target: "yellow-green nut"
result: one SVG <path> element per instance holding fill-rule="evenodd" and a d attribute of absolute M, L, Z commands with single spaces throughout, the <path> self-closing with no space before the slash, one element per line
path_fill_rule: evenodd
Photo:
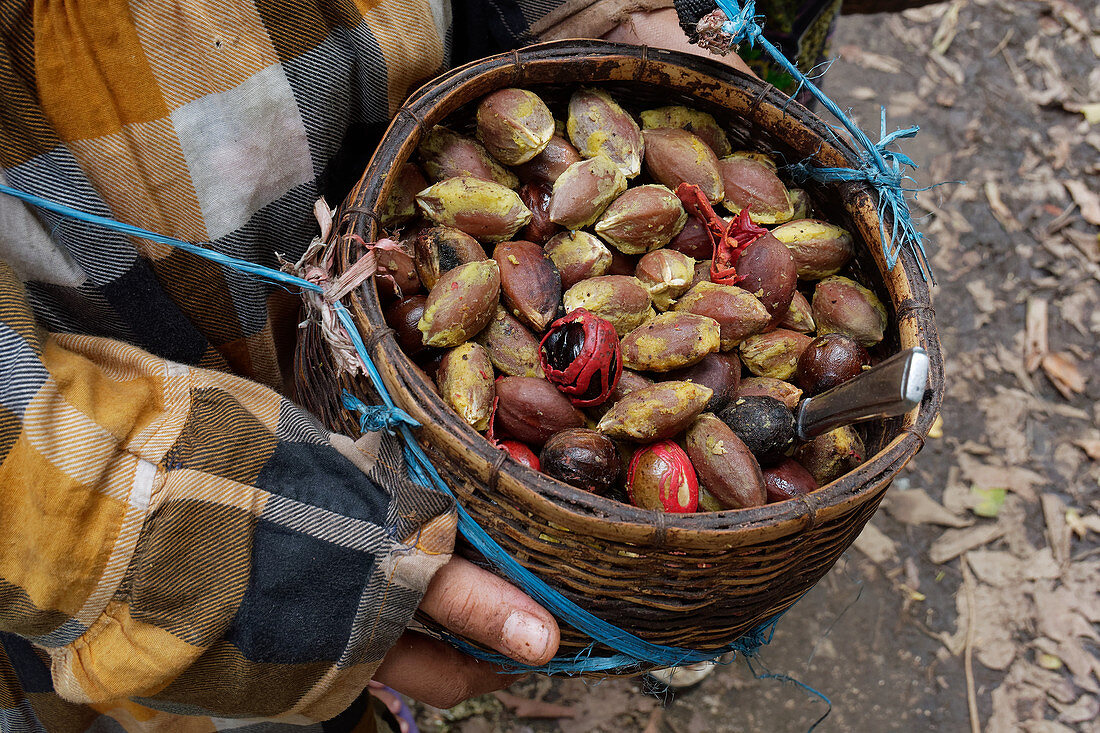
<path fill-rule="evenodd" d="M 665 372 L 689 366 L 700 361 L 708 354 L 718 351 L 720 343 L 720 328 L 718 323 L 710 318 L 684 312 L 668 312 L 656 316 L 625 336 L 621 343 L 623 364 L 625 368 L 653 372 Z"/>
<path fill-rule="evenodd" d="M 509 313 L 502 305 L 498 305 L 492 318 L 488 324 L 474 339 L 485 348 L 491 361 L 498 370 L 505 375 L 544 378 L 545 374 L 539 362 L 539 341 L 521 322 Z"/>
<path fill-rule="evenodd" d="M 613 258 L 611 251 L 595 236 L 583 231 L 572 230 L 559 233 L 552 237 L 544 246 L 544 250 L 557 267 L 560 274 L 563 288 L 567 289 L 585 279 L 605 275 L 611 266 Z"/>
<path fill-rule="evenodd" d="M 457 133 L 442 125 L 437 125 L 430 130 L 418 147 L 418 152 L 422 161 L 424 169 L 431 181 L 437 182 L 456 177 L 471 176 L 495 182 L 512 189 L 518 188 L 519 182 L 518 177 L 492 157 L 483 145 L 475 139 Z"/>
<path fill-rule="evenodd" d="M 620 338 L 641 325 L 654 315 L 649 294 L 637 278 L 623 275 L 606 275 L 587 279 L 577 283 L 566 291 L 563 296 L 564 307 L 567 313 L 582 307 L 597 316 L 611 322 Z"/>
<path fill-rule="evenodd" d="M 476 430 L 483 431 L 488 428 L 495 392 L 493 367 L 485 348 L 473 342 L 466 342 L 452 349 L 441 360 L 436 377 L 440 395 L 464 421 Z"/>
<path fill-rule="evenodd" d="M 866 347 L 874 346 L 883 339 L 887 322 L 887 311 L 879 299 L 872 291 L 849 278 L 841 276 L 832 276 L 819 281 L 815 289 L 812 301 L 813 318 L 817 326 L 817 336 L 838 332 L 848 335 Z"/>
<path fill-rule="evenodd" d="M 627 178 L 633 178 L 640 173 L 644 150 L 644 143 L 640 129 L 632 117 L 608 94 L 602 90 L 583 88 L 572 95 L 568 106 L 567 131 L 570 140 L 584 158 L 592 158 L 602 154 L 612 160 Z"/>
<path fill-rule="evenodd" d="M 751 373 L 759 377 L 769 377 L 782 380 L 790 379 L 795 373 L 799 357 L 812 339 L 808 335 L 784 329 L 776 329 L 768 332 L 749 337 L 742 342 L 739 347 L 741 359 Z"/>
<path fill-rule="evenodd" d="M 719 158 L 729 155 L 732 151 L 731 145 L 725 132 L 718 124 L 713 116 L 705 112 L 684 106 L 667 106 L 641 112 L 640 116 L 643 130 L 659 128 L 678 128 L 693 133 L 702 139 Z"/>
<path fill-rule="evenodd" d="M 740 287 L 703 281 L 698 283 L 676 302 L 673 310 L 693 313 L 714 319 L 721 327 L 721 351 L 733 350 L 745 339 L 762 331 L 767 327 L 771 317 L 759 298 Z"/>
<path fill-rule="evenodd" d="M 757 154 L 736 153 L 720 160 L 718 164 L 724 187 L 725 197 L 723 204 L 731 213 L 738 214 L 743 208 L 748 208 L 750 220 L 761 225 L 772 225 L 789 221 L 793 216 L 794 210 L 788 190 L 775 172 L 774 164 L 770 165 Z"/>
<path fill-rule="evenodd" d="M 615 163 L 605 156 L 598 156 L 572 164 L 563 171 L 553 185 L 548 214 L 551 221 L 572 230 L 582 229 L 594 223 L 609 205 L 627 189 L 627 180 Z"/>
<path fill-rule="evenodd" d="M 477 135 L 493 157 L 508 165 L 516 165 L 528 161 L 544 149 L 553 135 L 555 126 L 553 116 L 541 98 L 529 90 L 514 88 L 504 88 L 483 98 L 477 108 Z"/>
<path fill-rule="evenodd" d="M 772 235 L 787 246 L 791 253 L 796 265 L 799 279 L 819 279 L 835 274 L 843 268 L 853 256 L 854 248 L 853 237 L 849 232 L 841 227 L 824 221 L 809 219 L 788 221 L 772 230 Z"/>
<path fill-rule="evenodd" d="M 625 254 L 640 254 L 666 246 L 680 232 L 687 220 L 687 215 L 678 197 L 669 189 L 662 185 L 650 184 L 631 188 L 614 200 L 595 224 L 595 232 L 609 244 Z"/>
<path fill-rule="evenodd" d="M 655 307 L 662 312 L 668 310 L 674 301 L 689 289 L 694 278 L 696 260 L 680 252 L 669 249 L 659 249 L 643 256 L 636 266 L 635 275 L 649 292 Z"/>
<path fill-rule="evenodd" d="M 511 239 L 516 232 L 531 221 L 532 214 L 516 192 L 502 185 L 471 176 L 464 176 L 440 181 L 416 195 L 417 203 L 422 213 L 435 224 L 456 228 L 484 242 L 497 242 Z"/>
<path fill-rule="evenodd" d="M 489 322 L 495 312 L 499 299 L 501 282 L 498 265 L 493 259 L 469 262 L 443 274 L 428 295 L 423 314 L 417 326 L 423 335 L 423 343 L 428 346 L 445 347 L 457 346 L 478 334 Z"/>
<path fill-rule="evenodd" d="M 602 417 L 597 426 L 598 430 L 608 436 L 641 443 L 648 443 L 673 437 L 684 431 L 703 410 L 714 392 L 710 388 L 688 381 L 665 381 L 631 392 L 620 400 Z"/>

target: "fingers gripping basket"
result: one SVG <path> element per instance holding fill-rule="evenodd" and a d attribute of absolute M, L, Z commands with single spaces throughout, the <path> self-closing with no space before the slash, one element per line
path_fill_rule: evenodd
<path fill-rule="evenodd" d="M 872 426 L 863 432 L 870 456 L 857 470 L 803 498 L 761 508 L 675 516 L 641 510 L 572 487 L 520 465 L 475 432 L 444 404 L 422 373 L 402 352 L 384 321 L 377 292 L 369 283 L 348 302 L 393 399 L 422 424 L 418 438 L 467 511 L 519 562 L 584 609 L 651 642 L 701 651 L 721 649 L 790 606 L 822 577 L 862 530 L 894 476 L 920 449 L 937 412 L 942 393 L 942 363 L 927 287 L 908 251 L 891 272 L 884 262 L 875 195 L 865 184 L 847 182 L 806 186 L 823 216 L 849 229 L 859 244 L 854 269 L 859 280 L 873 287 L 890 312 L 890 330 L 880 349 L 883 354 L 918 345 L 926 348 L 931 361 L 930 384 L 922 405 L 910 414 Z M 741 75 L 716 61 L 652 49 L 596 42 L 575 41 L 542 45 L 460 67 L 417 91 L 396 117 L 357 186 L 338 210 L 332 238 L 338 271 L 360 256 L 348 233 L 372 242 L 382 235 L 377 214 L 392 188 L 388 174 L 413 157 L 422 135 L 438 122 L 469 129 L 476 100 L 499 87 L 531 88 L 555 105 L 581 84 L 605 88 L 635 112 L 650 107 L 683 102 L 714 114 L 741 148 L 767 151 L 788 162 L 808 160 L 819 166 L 858 167 L 858 156 L 814 115 L 756 79 Z M 312 408 L 351 430 L 354 420 L 339 415 L 339 390 L 317 386 L 325 379 L 313 364 Z M 593 640 L 563 624 L 563 653 L 585 649 Z"/>

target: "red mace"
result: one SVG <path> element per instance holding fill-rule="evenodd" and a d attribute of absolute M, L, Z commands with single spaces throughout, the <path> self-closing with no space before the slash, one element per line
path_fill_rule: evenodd
<path fill-rule="evenodd" d="M 735 265 L 746 247 L 769 230 L 756 224 L 749 219 L 748 208 L 743 209 L 729 224 L 716 213 L 706 196 L 697 185 L 682 182 L 676 190 L 676 194 L 689 214 L 702 221 L 713 246 L 713 256 L 710 271 L 710 278 L 713 283 L 735 285 L 743 279 L 737 274 Z"/>
<path fill-rule="evenodd" d="M 552 323 L 540 344 L 540 363 L 548 379 L 578 407 L 594 406 L 605 402 L 618 383 L 623 368 L 620 342 L 613 324 L 580 307 Z"/>

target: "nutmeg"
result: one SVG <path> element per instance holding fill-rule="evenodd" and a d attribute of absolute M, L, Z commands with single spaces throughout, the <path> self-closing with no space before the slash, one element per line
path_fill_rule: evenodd
<path fill-rule="evenodd" d="M 805 348 L 798 360 L 795 380 L 809 396 L 816 395 L 840 384 L 860 374 L 871 362 L 867 350 L 854 339 L 842 333 L 834 332 L 814 338 Z"/>
<path fill-rule="evenodd" d="M 618 449 L 611 440 L 597 431 L 585 428 L 572 428 L 556 433 L 546 442 L 538 458 L 544 473 L 573 486 L 598 494 L 605 494 L 619 482 L 622 470 Z"/>
<path fill-rule="evenodd" d="M 687 430 L 684 441 L 687 453 L 691 460 L 701 484 L 726 508 L 738 509 L 765 505 L 766 500 L 765 484 L 758 461 L 742 440 L 721 420 L 712 414 L 704 413 L 699 416 Z"/>
<path fill-rule="evenodd" d="M 621 171 L 613 162 L 602 156 L 571 164 L 562 172 L 553 185 L 549 209 L 549 220 L 572 230 L 581 229 L 594 223 L 611 203 L 627 189 L 627 182 Z"/>
<path fill-rule="evenodd" d="M 494 159 L 480 142 L 460 134 L 442 125 L 437 125 L 430 130 L 418 147 L 418 151 L 426 173 L 432 181 L 438 182 L 451 178 L 470 176 L 494 182 L 509 188 L 516 188 L 519 182 L 515 174 L 507 169 Z"/>
<path fill-rule="evenodd" d="M 498 244 L 494 251 L 493 258 L 498 264 L 500 271 L 502 301 L 511 313 L 536 333 L 541 333 L 558 314 L 558 308 L 562 297 L 561 280 L 557 269 L 540 246 L 531 242 L 519 240 Z"/>
<path fill-rule="evenodd" d="M 491 93 L 482 98 L 478 105 L 476 115 L 478 137 L 493 157 L 507 165 L 517 165 L 528 161 L 544 149 L 554 133 L 554 119 L 546 104 L 533 91 L 516 88 L 504 88 Z"/>
<path fill-rule="evenodd" d="M 483 260 L 465 264 L 453 269 L 441 277 L 427 297 L 424 312 L 418 324 L 425 345 L 442 347 L 455 346 L 473 337 L 487 325 L 492 317 L 498 303 L 500 290 L 500 272 L 494 260 Z"/>
<path fill-rule="evenodd" d="M 771 377 L 784 380 L 789 379 L 794 375 L 799 359 L 811 340 L 808 335 L 783 329 L 775 330 L 751 336 L 743 341 L 739 348 L 742 361 L 753 375 L 764 377 Z"/>
<path fill-rule="evenodd" d="M 564 429 L 584 427 L 584 415 L 559 391 L 549 382 L 544 379 L 508 376 L 496 381 L 496 392 L 498 399 L 496 415 L 496 428 L 511 437 L 532 446 L 540 447 L 554 434 Z"/>
<path fill-rule="evenodd" d="M 654 305 L 660 311 L 667 311 L 676 299 L 688 290 L 694 277 L 694 259 L 674 250 L 660 249 L 644 255 L 639 261 L 634 274 L 649 292 Z"/>
<path fill-rule="evenodd" d="M 642 134 L 645 141 L 645 166 L 652 178 L 673 191 L 683 182 L 698 186 L 712 204 L 720 202 L 724 196 L 723 180 L 718 168 L 718 159 L 710 147 L 698 136 L 684 129 L 671 128 L 645 129 Z"/>
<path fill-rule="evenodd" d="M 420 279 L 429 290 L 433 287 L 441 275 L 465 263 L 488 259 L 484 249 L 478 241 L 468 234 L 452 227 L 432 227 L 421 231 L 414 241 L 416 256 L 416 269 Z"/>
<path fill-rule="evenodd" d="M 810 493 L 818 488 L 818 484 L 814 478 L 803 466 L 792 459 L 788 459 L 777 465 L 763 470 L 763 475 L 768 503 L 775 503 Z"/>
<path fill-rule="evenodd" d="M 569 102 L 566 128 L 570 140 L 584 158 L 604 156 L 613 162 L 626 178 L 632 178 L 640 172 L 644 149 L 644 144 L 640 129 L 632 117 L 607 93 L 599 89 L 583 88 L 572 94 Z"/>
<path fill-rule="evenodd" d="M 872 291 L 849 278 L 838 276 L 832 276 L 819 281 L 815 289 L 812 302 L 813 313 L 818 329 L 818 335 L 837 332 L 849 335 L 865 347 L 873 346 L 883 339 L 887 322 L 887 312 L 881 302 Z"/>
<path fill-rule="evenodd" d="M 699 361 L 707 355 L 718 350 L 720 329 L 719 324 L 711 318 L 685 312 L 668 312 L 656 316 L 629 333 L 622 340 L 622 356 L 625 367 L 641 371 L 664 372 L 689 366 Z"/>
<path fill-rule="evenodd" d="M 532 215 L 515 191 L 499 184 L 470 176 L 444 179 L 417 194 L 417 203 L 423 214 L 435 224 L 457 228 L 482 241 L 497 242 L 509 239 L 520 229 L 531 221 Z"/>
<path fill-rule="evenodd" d="M 690 381 L 710 388 L 713 393 L 705 408 L 705 412 L 718 413 L 727 406 L 737 393 L 740 383 L 741 363 L 738 357 L 732 354 L 710 353 L 696 364 L 667 373 L 668 379 L 676 381 Z"/>
<path fill-rule="evenodd" d="M 583 308 L 612 323 L 621 338 L 654 315 L 648 292 L 635 277 L 619 275 L 607 275 L 583 280 L 567 290 L 563 295 L 564 306 L 567 313 L 579 308 Z"/>
<path fill-rule="evenodd" d="M 495 393 L 493 368 L 485 349 L 477 343 L 466 342 L 448 351 L 440 362 L 435 378 L 442 398 L 468 424 L 476 430 L 483 431 L 488 428 Z"/>
<path fill-rule="evenodd" d="M 673 513 L 690 513 L 698 509 L 699 488 L 695 471 L 688 456 L 676 443 L 666 440 L 646 446 L 635 453 L 629 465 L 626 486 L 629 500 L 640 508 Z"/>
<path fill-rule="evenodd" d="M 797 283 L 797 269 L 789 250 L 769 233 L 761 236 L 745 248 L 736 265 L 736 270 L 741 279 L 737 284 L 745 290 L 757 296 L 771 315 L 770 325 L 776 325 L 784 316 L 789 308 Z"/>
<path fill-rule="evenodd" d="M 702 281 L 691 288 L 674 306 L 674 312 L 687 312 L 711 318 L 720 325 L 720 350 L 727 351 L 735 348 L 745 339 L 762 331 L 770 321 L 771 316 L 759 298 L 739 287 Z"/>
<path fill-rule="evenodd" d="M 599 236 L 615 248 L 627 254 L 638 254 L 664 247 L 683 227 L 687 217 L 682 204 L 676 195 L 664 186 L 650 184 L 630 188 L 615 199 L 606 209 L 595 224 L 594 229 Z"/>
<path fill-rule="evenodd" d="M 772 235 L 787 246 L 794 258 L 799 278 L 815 280 L 835 274 L 843 268 L 854 254 L 854 244 L 852 236 L 847 230 L 833 224 L 818 220 L 804 219 L 790 221 L 772 229 Z"/>
<path fill-rule="evenodd" d="M 742 153 L 735 153 L 720 160 L 718 164 L 725 192 L 724 206 L 732 213 L 737 214 L 743 209 L 748 208 L 750 219 L 756 224 L 771 225 L 789 221 L 793 215 L 793 207 L 787 188 L 777 176 L 773 166 L 761 161 L 759 156 Z"/>
<path fill-rule="evenodd" d="M 659 128 L 676 128 L 688 131 L 700 137 L 718 157 L 728 156 L 732 150 L 727 135 L 712 115 L 702 111 L 684 106 L 678 105 L 647 110 L 640 113 L 643 130 Z"/>
<path fill-rule="evenodd" d="M 544 250 L 558 269 L 564 289 L 568 289 L 582 280 L 607 274 L 613 260 L 612 252 L 597 238 L 585 231 L 564 231 L 553 236 L 544 246 Z"/>
<path fill-rule="evenodd" d="M 662 382 L 631 392 L 613 406 L 603 417 L 597 426 L 599 431 L 611 437 L 644 443 L 669 438 L 676 435 L 686 428 L 703 409 L 712 395 L 712 389 L 689 382 Z"/>

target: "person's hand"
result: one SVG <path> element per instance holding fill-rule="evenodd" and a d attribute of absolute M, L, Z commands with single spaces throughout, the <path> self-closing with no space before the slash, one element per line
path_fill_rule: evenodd
<path fill-rule="evenodd" d="M 419 608 L 455 634 L 481 643 L 527 665 L 542 665 L 556 654 L 560 638 L 559 629 L 552 615 L 510 583 L 458 557 L 454 557 L 435 574 Z M 439 708 L 449 708 L 468 698 L 506 687 L 516 680 L 516 675 L 504 674 L 500 667 L 473 659 L 445 643 L 414 632 L 406 632 L 388 653 L 374 676 L 375 680 L 414 699 Z"/>
<path fill-rule="evenodd" d="M 721 61 L 741 71 L 751 74 L 753 73 L 737 55 L 732 53 L 726 56 L 718 56 L 689 42 L 683 30 L 680 26 L 676 11 L 670 8 L 653 11 L 632 13 L 629 19 L 604 36 L 604 40 L 648 46 L 695 54 Z"/>

